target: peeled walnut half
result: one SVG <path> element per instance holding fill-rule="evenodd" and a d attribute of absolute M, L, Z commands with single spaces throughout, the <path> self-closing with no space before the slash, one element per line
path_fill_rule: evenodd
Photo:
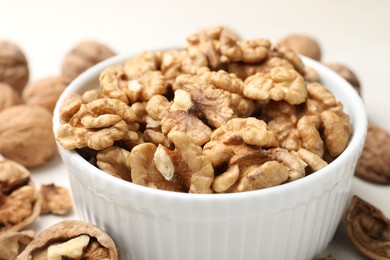
<path fill-rule="evenodd" d="M 332 93 L 319 83 L 311 83 L 307 85 L 308 94 L 308 98 L 305 104 L 305 113 L 311 115 L 320 116 L 324 138 L 323 138 L 327 151 L 332 158 L 335 158 L 343 152 L 347 146 L 352 132 L 352 128 L 349 117 L 343 110 L 343 105 L 337 101 L 335 97 Z"/>
<path fill-rule="evenodd" d="M 132 170 L 131 174 L 133 183 L 149 187 L 174 191 L 194 193 L 212 193 L 210 186 L 214 178 L 214 171 L 210 162 L 202 153 L 202 148 L 196 144 L 189 136 L 184 133 L 178 131 L 174 131 L 169 133 L 168 137 L 174 145 L 175 149 L 171 150 L 162 145 L 156 146 L 151 143 L 141 144 L 135 147 L 131 152 L 130 162 Z"/>
<path fill-rule="evenodd" d="M 390 221 L 379 209 L 355 195 L 352 199 L 345 216 L 345 222 L 347 234 L 357 249 L 366 256 L 371 259 L 385 260 L 390 258 Z"/>
<path fill-rule="evenodd" d="M 132 104 L 138 101 L 148 101 L 153 96 L 165 93 L 165 79 L 162 73 L 159 69 L 160 65 L 161 54 L 158 52 L 144 52 L 129 61 L 124 65 L 119 65 L 108 67 L 100 74 L 99 81 L 105 95 L 114 99 L 118 99 L 127 104 Z"/>
<path fill-rule="evenodd" d="M 295 70 L 288 70 L 283 67 L 276 67 L 271 69 L 270 73 L 265 74 L 263 73 L 258 73 L 247 78 L 244 83 L 245 85 L 243 93 L 246 97 L 262 101 L 273 100 L 277 101 L 284 100 L 291 104 L 296 105 L 305 102 L 307 95 L 307 91 L 303 77 Z"/>
<path fill-rule="evenodd" d="M 73 107 L 78 110 L 71 118 L 68 123 L 62 124 L 57 131 L 57 141 L 66 149 L 71 149 L 87 147 L 97 150 L 101 150 L 113 145 L 115 141 L 128 139 L 132 138 L 131 134 L 137 134 L 131 129 L 136 118 L 134 110 L 121 101 L 116 99 L 106 98 L 97 99 L 87 104 L 82 104 L 79 99 L 75 97 L 76 101 L 72 101 L 69 106 L 68 103 L 64 103 L 65 108 L 70 107 L 73 113 Z"/>
<path fill-rule="evenodd" d="M 105 231 L 94 225 L 82 221 L 74 220 L 67 220 L 58 223 L 48 228 L 34 238 L 20 255 L 16 259 L 20 260 L 31 259 L 77 259 L 100 260 L 106 259 L 113 260 L 119 260 L 119 254 L 115 244 L 111 237 Z"/>
<path fill-rule="evenodd" d="M 12 231 L 18 231 L 32 223 L 40 213 L 41 210 L 42 198 L 35 188 L 33 183 L 30 179 L 30 172 L 20 164 L 9 160 L 0 161 L 0 234 Z"/>
<path fill-rule="evenodd" d="M 71 211 L 72 207 L 72 200 L 69 191 L 64 187 L 58 186 L 52 183 L 52 184 L 41 185 L 41 192 L 43 199 L 42 207 L 41 211 L 41 215 L 49 214 L 62 215 L 66 215 Z"/>
<path fill-rule="evenodd" d="M 211 128 L 204 123 L 199 119 L 195 109 L 193 109 L 194 104 L 189 93 L 183 90 L 177 90 L 175 93 L 175 98 L 173 102 L 170 102 L 163 96 L 158 95 L 153 97 L 148 101 L 146 109 L 151 118 L 161 123 L 161 129 L 163 134 L 167 135 L 172 131 L 182 131 L 191 137 L 197 145 L 202 145 L 208 141 L 212 132 Z"/>
<path fill-rule="evenodd" d="M 278 143 L 273 134 L 267 130 L 267 126 L 264 121 L 251 117 L 247 118 L 234 118 L 230 120 L 224 125 L 214 131 L 211 136 L 211 140 L 203 147 L 204 154 L 212 163 L 213 167 L 217 167 L 225 163 L 227 163 L 234 157 L 252 151 L 256 151 L 263 147 L 276 147 Z"/>

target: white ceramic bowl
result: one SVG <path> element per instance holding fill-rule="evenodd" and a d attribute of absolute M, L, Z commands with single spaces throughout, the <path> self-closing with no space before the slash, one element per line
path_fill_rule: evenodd
<path fill-rule="evenodd" d="M 58 149 L 67 170 L 74 198 L 76 211 L 81 218 L 105 229 L 114 239 L 119 247 L 122 259 L 141 260 L 208 260 L 311 259 L 328 245 L 334 234 L 348 199 L 355 166 L 361 152 L 366 134 L 367 120 L 363 104 L 359 96 L 347 82 L 329 69 L 314 61 L 303 58 L 305 64 L 317 70 L 324 85 L 334 93 L 338 100 L 343 102 L 345 110 L 350 116 L 353 128 L 353 134 L 347 149 L 329 165 L 317 172 L 301 179 L 287 184 L 256 191 L 231 194 L 187 194 L 151 189 L 120 180 L 94 167 L 75 152 L 65 150 L 58 144 Z M 80 93 L 98 86 L 98 77 L 101 71 L 108 66 L 126 62 L 133 55 L 125 55 L 112 58 L 101 63 L 88 70 L 71 83 L 59 99 L 54 114 L 54 132 L 59 126 L 59 107 L 65 97 L 72 92 Z"/>

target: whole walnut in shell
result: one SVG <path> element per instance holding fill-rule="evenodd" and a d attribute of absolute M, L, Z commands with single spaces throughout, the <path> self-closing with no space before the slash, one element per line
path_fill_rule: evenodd
<path fill-rule="evenodd" d="M 0 154 L 7 158 L 15 161 L 27 167 L 33 167 L 38 166 L 44 163 L 55 155 L 57 151 L 54 136 L 52 130 L 52 114 L 45 108 L 35 105 L 18 105 L 6 109 L 0 112 Z"/>
<path fill-rule="evenodd" d="M 48 109 L 49 111 L 53 111 L 56 103 L 63 90 L 67 87 L 68 83 L 64 77 L 58 76 L 50 76 L 39 80 L 27 86 L 23 91 L 22 96 L 26 104 L 33 104 L 42 106 Z"/>
<path fill-rule="evenodd" d="M 6 83 L 10 85 L 15 88 L 20 94 L 28 81 L 29 77 L 29 72 L 27 60 L 24 54 L 20 48 L 14 43 L 8 41 L 0 40 L 0 82 Z"/>
<path fill-rule="evenodd" d="M 0 111 L 1 111 L 7 108 L 21 103 L 21 99 L 18 92 L 9 85 L 5 83 L 0 83 L 0 94 L 1 92 L 0 99 Z"/>
<path fill-rule="evenodd" d="M 326 63 L 325 65 L 337 73 L 341 76 L 352 85 L 359 94 L 361 94 L 361 87 L 360 82 L 357 77 L 356 75 L 350 68 L 343 64 L 335 63 Z"/>
<path fill-rule="evenodd" d="M 116 53 L 104 44 L 96 41 L 82 41 L 75 46 L 66 56 L 62 64 L 62 76 L 66 78 L 68 81 L 72 81 L 74 79 L 83 72 L 94 65 L 106 59 L 115 55 Z"/>
<path fill-rule="evenodd" d="M 310 36 L 301 34 L 294 34 L 287 36 L 278 43 L 289 48 L 303 55 L 318 61 L 322 60 L 321 59 L 321 49 L 319 44 L 315 39 Z"/>
<path fill-rule="evenodd" d="M 385 129 L 380 127 L 373 124 L 369 124 L 366 138 L 363 150 L 361 156 L 358 161 L 356 168 L 355 175 L 370 182 L 390 185 L 390 133 Z"/>

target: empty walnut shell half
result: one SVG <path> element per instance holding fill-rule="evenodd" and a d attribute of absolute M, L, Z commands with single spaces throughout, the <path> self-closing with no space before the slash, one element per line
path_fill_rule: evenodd
<path fill-rule="evenodd" d="M 95 260 L 104 259 L 115 260 L 120 259 L 118 251 L 114 242 L 110 236 L 107 233 L 96 226 L 79 220 L 67 220 L 58 223 L 48 228 L 41 233 L 37 235 L 25 249 L 16 259 L 22 260 L 29 259 L 78 259 Z"/>
<path fill-rule="evenodd" d="M 345 218 L 346 230 L 349 237 L 358 250 L 367 257 L 371 259 L 381 260 L 390 259 L 390 220 L 378 209 L 369 203 L 356 196 L 354 196 L 347 210 Z"/>
<path fill-rule="evenodd" d="M 15 162 L 9 160 L 0 161 L 0 235 L 8 232 L 20 230 L 33 222 L 40 213 L 42 201 L 42 198 L 35 188 L 33 183 L 30 179 L 30 172 L 23 166 Z"/>
<path fill-rule="evenodd" d="M 23 251 L 26 246 L 31 242 L 35 234 L 33 230 L 26 230 L 28 231 L 14 232 L 8 232 L 4 234 L 0 235 L 0 259 L 5 260 L 14 260 L 21 251 Z"/>

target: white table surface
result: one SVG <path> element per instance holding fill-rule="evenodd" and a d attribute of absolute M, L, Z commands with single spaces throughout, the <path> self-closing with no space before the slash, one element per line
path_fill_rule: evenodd
<path fill-rule="evenodd" d="M 74 44 L 84 39 L 95 39 L 105 42 L 119 53 L 128 53 L 145 49 L 154 49 L 169 46 L 182 46 L 186 36 L 202 28 L 218 24 L 225 25 L 241 33 L 242 38 L 250 39 L 264 37 L 274 42 L 291 33 L 304 33 L 314 36 L 321 44 L 324 62 L 343 62 L 355 71 L 362 83 L 363 97 L 370 120 L 390 131 L 390 87 L 388 78 L 390 74 L 390 1 L 386 0 L 325 0 L 309 1 L 255 0 L 251 1 L 205 0 L 190 1 L 168 0 L 163 1 L 79 0 L 0 0 L 0 39 L 7 39 L 15 41 L 22 47 L 28 58 L 31 72 L 30 82 L 45 76 L 59 74 L 61 61 L 66 53 Z M 390 187 L 374 185 L 355 178 L 353 182 L 352 193 L 358 195 L 382 209 L 385 214 L 390 217 Z M 55 183 L 69 188 L 67 177 L 60 158 L 56 157 L 45 165 L 32 170 L 32 176 L 38 185 L 42 183 Z M 331 243 L 321 256 L 331 254 L 338 259 L 364 259 L 354 248 L 340 227 Z M 38 232 L 55 223 L 66 218 L 79 218 L 73 213 L 66 217 L 45 216 L 38 219 L 31 227 Z"/>

